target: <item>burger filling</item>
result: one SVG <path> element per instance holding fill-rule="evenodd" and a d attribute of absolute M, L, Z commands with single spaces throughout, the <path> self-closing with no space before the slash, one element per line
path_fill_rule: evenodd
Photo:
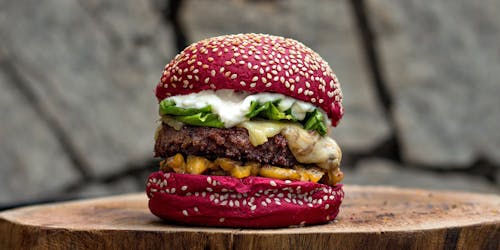
<path fill-rule="evenodd" d="M 161 165 L 162 171 L 196 174 L 227 175 L 239 178 L 250 176 L 260 176 L 272 178 L 318 182 L 333 185 L 341 181 L 344 176 L 339 168 L 341 157 L 340 149 L 334 140 L 325 135 L 327 120 L 321 111 L 310 104 L 293 99 L 280 94 L 266 93 L 252 95 L 223 90 L 217 91 L 205 91 L 194 94 L 170 97 L 160 102 L 160 114 L 162 118 L 162 124 L 156 133 L 155 156 L 166 158 Z"/>
<path fill-rule="evenodd" d="M 201 126 L 221 128 L 223 127 L 228 128 L 235 126 L 245 121 L 259 118 L 268 120 L 298 122 L 302 124 L 304 129 L 315 131 L 322 135 L 327 134 L 326 124 L 329 122 L 324 114 L 312 104 L 297 100 L 278 93 L 262 93 L 250 95 L 244 92 L 236 92 L 232 90 L 223 90 L 213 91 L 210 90 L 192 94 L 169 97 L 160 102 L 160 116 L 169 116 L 173 119 L 182 123 L 197 126 Z"/>

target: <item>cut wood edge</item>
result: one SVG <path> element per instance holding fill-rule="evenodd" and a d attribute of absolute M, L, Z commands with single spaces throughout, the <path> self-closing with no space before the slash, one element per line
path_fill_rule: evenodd
<path fill-rule="evenodd" d="M 250 229 L 190 227 L 166 224 L 158 219 L 148 211 L 146 194 L 132 194 L 19 208 L 0 213 L 0 248 L 10 249 L 16 248 L 67 249 L 70 245 L 74 248 L 131 248 L 218 249 L 321 248 L 359 249 L 368 246 L 375 248 L 439 248 L 448 247 L 462 249 L 498 249 L 500 238 L 500 196 L 415 189 L 401 189 L 393 187 L 378 187 L 346 186 L 345 190 L 347 194 L 343 210 L 335 223 L 323 225 L 294 228 L 260 230 Z M 463 211 L 459 207 L 441 210 L 457 200 L 471 203 L 463 208 L 466 213 L 471 213 L 467 220 L 453 223 L 432 223 L 428 225 L 422 224 L 422 220 L 437 218 L 446 222 L 454 221 L 441 215 L 456 215 Z M 406 207 L 416 208 L 420 212 L 429 212 L 426 206 L 427 199 L 433 207 L 428 214 L 412 214 Z M 478 213 L 485 209 L 495 208 L 494 217 Z M 408 223 L 411 218 L 424 226 L 417 227 Z M 402 227 L 394 227 L 394 222 L 403 221 Z M 447 213 L 436 215 L 439 211 Z M 386 198 L 385 203 L 379 196 Z M 352 211 L 357 211 L 353 218 Z"/>

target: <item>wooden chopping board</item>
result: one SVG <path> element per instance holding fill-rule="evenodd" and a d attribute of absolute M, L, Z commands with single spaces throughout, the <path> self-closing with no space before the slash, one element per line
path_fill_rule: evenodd
<path fill-rule="evenodd" d="M 387 187 L 345 186 L 346 196 L 337 220 L 330 224 L 297 228 L 269 229 L 265 230 L 189 227 L 166 224 L 151 214 L 147 207 L 147 198 L 145 194 L 134 194 L 21 208 L 0 213 L 0 249 L 199 249 L 382 249 L 500 249 L 500 196 L 465 193 L 445 192 Z"/>

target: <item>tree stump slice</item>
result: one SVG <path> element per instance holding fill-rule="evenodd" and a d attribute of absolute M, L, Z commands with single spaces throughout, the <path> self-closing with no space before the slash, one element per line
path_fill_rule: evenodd
<path fill-rule="evenodd" d="M 147 207 L 147 198 L 145 194 L 133 194 L 20 208 L 0 213 L 0 249 L 172 249 L 367 249 L 500 249 L 500 196 L 479 194 L 395 188 L 391 187 L 345 186 L 346 196 L 337 220 L 330 224 L 292 228 L 272 229 L 248 229 L 191 227 L 167 224 L 150 213 Z"/>

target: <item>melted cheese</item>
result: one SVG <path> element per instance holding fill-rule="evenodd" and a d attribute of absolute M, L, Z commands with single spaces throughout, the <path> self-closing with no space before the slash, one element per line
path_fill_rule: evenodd
<path fill-rule="evenodd" d="M 331 170 L 339 167 L 342 154 L 338 144 L 331 138 L 327 136 L 321 136 L 316 133 L 306 131 L 302 127 L 297 124 L 272 121 L 246 121 L 237 125 L 247 129 L 249 134 L 250 142 L 255 146 L 261 145 L 268 141 L 268 138 L 272 137 L 280 133 L 288 140 L 288 147 L 297 160 L 299 162 L 305 164 L 315 164 L 324 169 Z"/>
<path fill-rule="evenodd" d="M 261 145 L 268 141 L 268 138 L 275 136 L 279 133 L 285 128 L 290 125 L 286 123 L 281 122 L 263 121 L 246 121 L 237 125 L 243 127 L 247 129 L 249 133 L 249 139 L 253 146 Z"/>

